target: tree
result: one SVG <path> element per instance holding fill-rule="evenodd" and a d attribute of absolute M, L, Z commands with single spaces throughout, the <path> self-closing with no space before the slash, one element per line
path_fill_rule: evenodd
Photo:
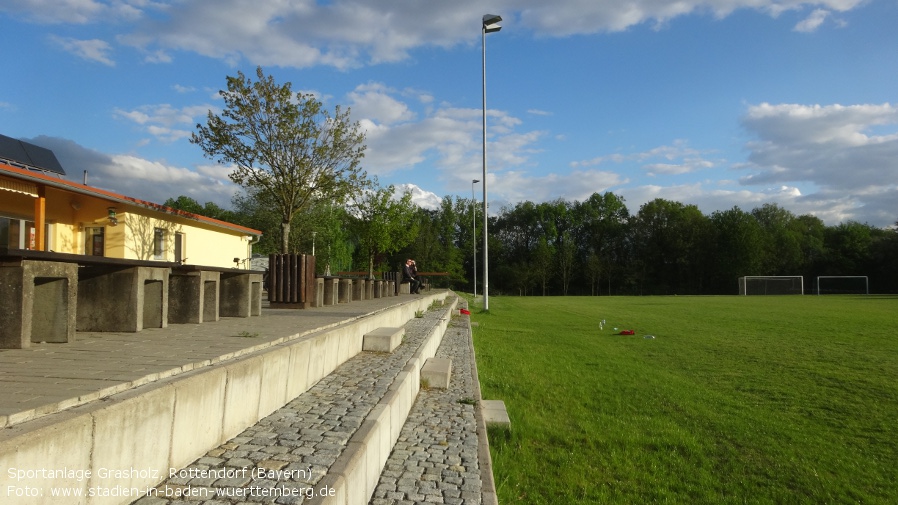
<path fill-rule="evenodd" d="M 412 202 L 411 192 L 407 191 L 397 200 L 393 198 L 395 190 L 393 185 L 373 191 L 366 191 L 353 202 L 350 212 L 356 224 L 359 247 L 367 259 L 369 277 L 373 277 L 375 257 L 381 253 L 391 253 L 397 251 L 411 242 L 417 234 L 418 228 L 414 218 L 416 206 Z"/>
<path fill-rule="evenodd" d="M 223 208 L 213 202 L 207 202 L 202 206 L 194 199 L 185 195 L 181 195 L 176 198 L 170 198 L 165 201 L 163 205 L 170 208 L 220 220 L 237 224 L 243 224 L 237 222 L 240 218 L 233 212 Z"/>
<path fill-rule="evenodd" d="M 235 77 L 227 77 L 227 90 L 220 92 L 225 104 L 221 116 L 209 111 L 206 126 L 199 124 L 189 141 L 200 146 L 206 156 L 223 164 L 234 164 L 230 179 L 248 190 L 263 194 L 278 211 L 281 229 L 281 253 L 288 253 L 291 223 L 295 215 L 318 201 L 343 202 L 371 185 L 360 165 L 366 148 L 359 124 L 350 122 L 349 109 L 343 112 L 338 105 L 332 117 L 312 94 L 292 93 L 290 83 L 279 85 L 258 66 L 256 73 L 258 80 L 254 83 L 241 72 Z"/>
<path fill-rule="evenodd" d="M 714 239 L 713 257 L 717 258 L 715 282 L 718 292 L 734 292 L 738 277 L 749 275 L 766 275 L 762 269 L 762 255 L 763 247 L 760 223 L 751 215 L 736 206 L 729 210 L 713 212 L 710 219 L 713 227 Z"/>

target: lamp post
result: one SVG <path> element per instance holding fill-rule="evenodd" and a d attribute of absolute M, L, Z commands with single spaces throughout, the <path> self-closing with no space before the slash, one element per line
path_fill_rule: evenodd
<path fill-rule="evenodd" d="M 475 209 L 476 199 L 474 191 L 474 184 L 479 183 L 480 180 L 473 179 L 472 182 L 472 202 L 471 206 L 472 212 L 472 223 L 473 253 L 474 273 L 473 277 L 474 281 L 473 291 L 475 300 L 476 299 L 477 283 L 476 281 L 477 277 L 477 264 L 476 241 L 476 211 Z"/>
<path fill-rule="evenodd" d="M 482 136 L 483 170 L 482 178 L 483 186 L 483 234 L 484 238 L 483 257 L 483 293 L 484 297 L 483 310 L 488 311 L 488 228 L 487 165 L 486 120 L 486 62 L 485 35 L 488 33 L 498 32 L 502 28 L 498 23 L 502 21 L 501 16 L 488 14 L 482 17 L 482 103 L 483 107 L 482 124 Z"/>
<path fill-rule="evenodd" d="M 317 234 L 317 231 L 313 231 L 311 232 L 312 236 L 312 251 L 311 255 L 314 256 L 315 256 L 315 238 Z"/>

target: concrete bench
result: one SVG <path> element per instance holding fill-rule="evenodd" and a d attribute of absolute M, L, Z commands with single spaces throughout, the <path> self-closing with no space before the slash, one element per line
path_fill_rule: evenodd
<path fill-rule="evenodd" d="M 388 352 L 392 352 L 400 345 L 405 332 L 404 328 L 398 327 L 382 327 L 368 333 L 363 336 L 363 351 Z"/>
<path fill-rule="evenodd" d="M 430 388 L 448 389 L 451 376 L 451 359 L 443 358 L 430 358 L 425 361 L 420 373 L 422 384 L 426 384 Z"/>
<path fill-rule="evenodd" d="M 12 261 L 0 260 L 0 311 L 4 316 L 4 321 L 0 326 L 0 349 L 28 348 L 32 342 L 71 342 L 75 339 L 78 281 L 77 264 L 20 259 Z"/>
<path fill-rule="evenodd" d="M 228 270 L 221 272 L 220 291 L 220 305 L 219 312 L 222 317 L 241 317 L 260 316 L 262 304 L 262 273 L 255 271 Z"/>
<path fill-rule="evenodd" d="M 481 400 L 480 404 L 483 418 L 487 427 L 494 427 L 510 429 L 511 423 L 507 410 L 503 401 L 499 400 Z"/>
<path fill-rule="evenodd" d="M 165 328 L 168 324 L 168 301 L 170 268 L 165 267 L 114 265 L 116 264 L 93 264 L 80 266 L 78 274 L 77 326 L 78 331 L 117 332 L 138 332 L 145 328 Z"/>
<path fill-rule="evenodd" d="M 323 302 L 324 306 L 331 306 L 339 304 L 339 279 L 335 277 L 322 277 L 323 285 Z"/>
<path fill-rule="evenodd" d="M 172 269 L 169 279 L 169 299 L 168 320 L 169 324 L 199 324 L 205 322 L 212 322 L 220 320 L 219 307 L 219 298 L 220 272 L 214 271 L 176 269 Z"/>
<path fill-rule="evenodd" d="M 339 279 L 338 296 L 338 303 L 350 303 L 353 299 L 354 283 L 353 279 L 345 278 Z"/>

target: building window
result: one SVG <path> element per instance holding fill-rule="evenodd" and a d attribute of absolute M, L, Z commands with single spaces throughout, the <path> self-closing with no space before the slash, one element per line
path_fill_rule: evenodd
<path fill-rule="evenodd" d="M 161 260 L 165 260 L 165 241 L 166 237 L 165 230 L 160 228 L 154 228 L 154 259 Z"/>
<path fill-rule="evenodd" d="M 11 249 L 19 249 L 36 250 L 36 235 L 35 222 L 16 218 L 4 217 L 0 217 L 0 247 L 5 247 Z M 51 243 L 50 243 L 52 228 L 51 223 L 46 223 L 45 228 L 45 250 L 51 250 Z"/>
<path fill-rule="evenodd" d="M 85 230 L 85 235 L 86 239 L 85 244 L 85 254 L 95 256 L 104 256 L 105 240 L 105 229 L 102 227 L 87 227 Z"/>

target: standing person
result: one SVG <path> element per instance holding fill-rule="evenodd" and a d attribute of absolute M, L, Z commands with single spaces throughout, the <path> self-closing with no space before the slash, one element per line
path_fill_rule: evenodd
<path fill-rule="evenodd" d="M 413 265 L 413 260 L 408 259 L 403 267 L 403 278 L 409 282 L 410 292 L 412 294 L 418 294 L 420 283 L 417 278 L 416 274 L 416 270 Z"/>

